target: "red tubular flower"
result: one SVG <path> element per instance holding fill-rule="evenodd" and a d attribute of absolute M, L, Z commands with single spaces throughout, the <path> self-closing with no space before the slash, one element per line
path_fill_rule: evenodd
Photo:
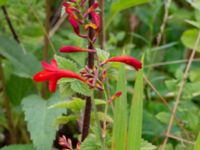
<path fill-rule="evenodd" d="M 122 95 L 122 93 L 123 92 L 119 91 L 113 95 L 108 101 L 109 104 L 116 99 Z"/>
<path fill-rule="evenodd" d="M 89 8 L 88 8 L 83 16 L 84 18 L 87 17 L 88 14 L 95 11 L 95 10 L 99 5 L 97 2 L 95 3 Z"/>
<path fill-rule="evenodd" d="M 117 57 L 112 57 L 108 59 L 104 62 L 101 64 L 104 64 L 110 62 L 119 62 L 124 63 L 133 67 L 138 71 L 138 70 L 142 68 L 142 63 L 138 60 L 130 56 L 115 56 Z"/>
<path fill-rule="evenodd" d="M 79 80 L 85 82 L 83 78 L 81 78 L 81 76 L 71 71 L 62 69 L 59 69 L 57 66 L 56 60 L 52 60 L 50 65 L 43 61 L 42 63 L 41 63 L 44 69 L 43 71 L 39 72 L 38 73 L 34 75 L 33 80 L 37 82 L 49 81 L 49 89 L 51 92 L 55 92 L 56 90 L 57 85 L 57 81 L 61 78 L 74 78 Z"/>
<path fill-rule="evenodd" d="M 75 46 L 65 46 L 61 48 L 60 47 L 60 52 L 67 52 L 65 53 L 76 52 L 74 53 L 79 52 L 97 52 L 95 50 L 83 48 Z"/>
<path fill-rule="evenodd" d="M 100 27 L 100 17 L 96 12 L 92 12 L 91 14 L 93 22 L 96 26 L 97 28 L 98 31 Z"/>

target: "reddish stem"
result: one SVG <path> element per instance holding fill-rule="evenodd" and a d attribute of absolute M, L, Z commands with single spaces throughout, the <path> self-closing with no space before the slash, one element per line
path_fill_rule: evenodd
<path fill-rule="evenodd" d="M 81 138 L 82 142 L 87 136 L 89 132 L 90 124 L 91 111 L 92 107 L 92 98 L 90 97 L 86 97 L 86 103 L 85 108 L 83 121 L 82 134 L 82 140 Z M 89 42 L 88 49 L 94 49 L 93 42 L 92 44 L 93 38 L 95 35 L 95 33 L 93 29 L 91 27 L 88 32 Z M 89 52 L 88 55 L 88 66 L 89 68 L 93 68 L 94 64 L 94 57 L 95 53 L 91 52 Z M 89 7 L 93 5 L 95 1 L 94 0 L 90 0 L 88 1 L 89 3 Z M 92 20 L 92 17 L 90 13 L 89 16 L 89 20 Z"/>

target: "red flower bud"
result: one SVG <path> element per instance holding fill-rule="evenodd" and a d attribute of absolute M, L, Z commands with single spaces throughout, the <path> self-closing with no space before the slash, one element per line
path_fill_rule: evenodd
<path fill-rule="evenodd" d="M 96 26 L 98 31 L 100 27 L 100 16 L 95 12 L 93 12 L 91 13 L 93 22 Z"/>
<path fill-rule="evenodd" d="M 121 93 L 123 92 L 119 91 L 113 95 L 108 101 L 108 103 L 110 103 L 116 99 L 117 98 L 121 96 L 123 94 Z"/>
<path fill-rule="evenodd" d="M 95 3 L 89 8 L 88 8 L 83 16 L 84 18 L 87 17 L 88 14 L 95 11 L 95 10 L 99 5 L 97 2 Z"/>
<path fill-rule="evenodd" d="M 56 90 L 57 85 L 57 81 L 61 78 L 74 78 L 82 81 L 85 82 L 85 80 L 79 75 L 71 71 L 62 69 L 59 69 L 57 66 L 56 60 L 52 60 L 51 63 L 52 64 L 47 64 L 47 63 L 43 61 L 42 63 L 44 70 L 34 75 L 33 80 L 37 82 L 49 81 L 49 89 L 51 92 L 55 92 Z"/>
<path fill-rule="evenodd" d="M 76 52 L 97 52 L 95 50 L 83 48 L 75 46 L 65 46 L 61 48 L 60 47 L 60 52 L 64 52 L 68 53 L 73 52 L 71 53 Z"/>
<path fill-rule="evenodd" d="M 130 56 L 115 56 L 117 57 L 112 57 L 108 59 L 104 62 L 101 64 L 104 64 L 110 62 L 119 62 L 124 63 L 133 67 L 138 71 L 138 70 L 142 68 L 142 63 L 138 60 Z"/>

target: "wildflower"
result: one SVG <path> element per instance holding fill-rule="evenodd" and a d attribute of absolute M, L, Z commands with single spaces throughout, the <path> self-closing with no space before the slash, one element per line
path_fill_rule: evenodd
<path fill-rule="evenodd" d="M 68 53 L 73 52 L 97 52 L 95 50 L 83 48 L 75 46 L 65 46 L 61 48 L 60 47 L 60 52 L 64 52 Z"/>
<path fill-rule="evenodd" d="M 138 70 L 142 68 L 142 63 L 138 60 L 130 56 L 115 56 L 117 57 L 112 57 L 108 59 L 102 63 L 100 64 L 102 65 L 109 62 L 119 62 L 124 63 L 133 67 L 138 71 Z"/>
<path fill-rule="evenodd" d="M 119 91 L 113 95 L 108 101 L 109 104 L 117 98 L 121 96 L 123 94 L 121 93 L 123 92 Z"/>
<path fill-rule="evenodd" d="M 95 24 L 98 30 L 99 30 L 100 26 L 100 17 L 96 12 L 92 12 L 91 14 L 93 23 Z"/>
<path fill-rule="evenodd" d="M 88 8 L 83 16 L 84 18 L 87 17 L 88 13 L 89 15 L 90 13 L 95 11 L 95 10 L 99 5 L 97 2 L 95 3 L 89 8 Z"/>
<path fill-rule="evenodd" d="M 67 150 L 68 149 L 68 150 L 73 150 L 73 148 L 72 148 L 72 142 L 70 138 L 67 138 L 63 135 L 62 137 L 59 137 L 59 144 L 63 147 L 63 150 Z M 66 148 L 68 148 L 66 149 Z"/>
<path fill-rule="evenodd" d="M 49 89 L 51 92 L 55 92 L 56 90 L 57 85 L 57 81 L 61 78 L 74 78 L 80 80 L 84 82 L 84 79 L 80 76 L 77 74 L 71 71 L 62 69 L 59 69 L 57 66 L 56 60 L 52 60 L 51 63 L 52 64 L 47 64 L 47 63 L 43 61 L 42 64 L 42 65 L 44 69 L 43 71 L 39 72 L 38 73 L 34 75 L 33 80 L 37 82 L 49 81 Z"/>

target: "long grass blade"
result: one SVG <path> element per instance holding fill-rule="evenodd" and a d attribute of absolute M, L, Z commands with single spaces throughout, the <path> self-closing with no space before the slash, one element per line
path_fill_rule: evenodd
<path fill-rule="evenodd" d="M 143 111 L 143 69 L 141 69 L 138 73 L 136 79 L 136 81 L 134 89 L 134 95 L 132 101 L 130 116 L 129 121 L 128 131 L 128 135 L 127 150 L 140 150 L 141 144 L 142 125 Z"/>
<path fill-rule="evenodd" d="M 199 132 L 197 139 L 195 143 L 195 145 L 193 149 L 194 150 L 200 150 L 200 134 Z"/>

